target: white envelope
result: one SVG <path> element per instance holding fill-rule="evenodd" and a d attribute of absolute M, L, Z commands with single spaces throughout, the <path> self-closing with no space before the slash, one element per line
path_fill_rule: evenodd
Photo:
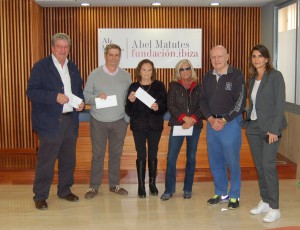
<path fill-rule="evenodd" d="M 151 108 L 152 104 L 156 101 L 153 97 L 140 87 L 139 87 L 135 93 L 135 96 L 146 105 L 150 108 Z"/>
<path fill-rule="evenodd" d="M 110 107 L 116 106 L 118 105 L 117 103 L 117 99 L 116 95 L 110 95 L 112 96 L 107 96 L 107 98 L 106 99 L 96 98 L 95 97 L 96 108 L 98 109 Z"/>
<path fill-rule="evenodd" d="M 173 126 L 173 136 L 192 136 L 193 132 L 193 126 L 188 129 L 183 129 L 182 126 Z"/>
<path fill-rule="evenodd" d="M 82 102 L 83 100 L 75 95 L 73 94 L 69 95 L 66 96 L 68 96 L 69 100 L 68 104 L 73 107 L 75 108 L 79 108 L 79 106 Z"/>

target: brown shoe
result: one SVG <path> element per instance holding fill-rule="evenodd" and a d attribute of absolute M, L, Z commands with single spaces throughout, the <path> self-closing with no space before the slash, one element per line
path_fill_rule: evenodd
<path fill-rule="evenodd" d="M 64 199 L 68 201 L 74 202 L 79 200 L 79 197 L 74 194 L 71 192 L 70 193 L 62 197 L 59 198 Z"/>
<path fill-rule="evenodd" d="M 112 187 L 109 189 L 111 193 L 112 192 L 113 192 L 120 195 L 128 195 L 128 191 L 118 185 L 114 187 Z"/>
<path fill-rule="evenodd" d="M 48 206 L 46 200 L 37 200 L 39 201 L 35 201 L 35 207 L 40 210 L 47 210 L 48 208 Z"/>
<path fill-rule="evenodd" d="M 92 188 L 88 188 L 90 189 L 86 192 L 85 197 L 85 199 L 92 199 L 97 195 L 98 191 Z"/>

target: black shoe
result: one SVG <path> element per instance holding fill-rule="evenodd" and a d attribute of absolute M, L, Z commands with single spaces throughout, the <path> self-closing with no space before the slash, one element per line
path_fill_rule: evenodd
<path fill-rule="evenodd" d="M 229 200 L 228 209 L 235 209 L 239 207 L 239 199 L 231 198 Z"/>
<path fill-rule="evenodd" d="M 150 182 L 149 186 L 150 194 L 154 196 L 157 196 L 158 194 L 158 190 L 156 186 L 155 182 Z"/>
<path fill-rule="evenodd" d="M 88 188 L 90 189 L 86 192 L 85 197 L 85 199 L 92 199 L 98 194 L 98 190 L 92 189 L 94 188 Z"/>
<path fill-rule="evenodd" d="M 70 193 L 62 197 L 59 198 L 64 199 L 71 202 L 74 202 L 79 200 L 79 197 L 74 194 L 71 192 Z"/>
<path fill-rule="evenodd" d="M 46 200 L 39 200 L 35 201 L 35 207 L 39 210 L 47 210 L 48 208 L 48 206 Z"/>
<path fill-rule="evenodd" d="M 146 161 L 147 160 L 136 160 L 136 164 L 138 179 L 138 196 L 141 198 L 146 198 L 145 181 L 146 162 Z"/>
<path fill-rule="evenodd" d="M 146 193 L 145 186 L 143 185 L 139 185 L 138 188 L 138 194 L 139 198 L 146 198 Z"/>
<path fill-rule="evenodd" d="M 213 205 L 221 203 L 228 202 L 229 198 L 229 196 L 227 195 L 215 195 L 207 201 L 208 206 L 209 205 Z"/>
<path fill-rule="evenodd" d="M 160 199 L 165 201 L 170 199 L 173 195 L 174 194 L 163 193 Z"/>
<path fill-rule="evenodd" d="M 156 186 L 156 178 L 157 172 L 156 174 L 157 168 L 157 159 L 155 160 L 148 160 L 149 176 L 149 186 L 150 194 L 154 196 L 157 196 L 159 192 L 158 191 L 157 187 Z"/>
<path fill-rule="evenodd" d="M 192 196 L 192 192 L 187 192 L 185 191 L 183 195 L 183 198 L 186 199 L 190 199 Z"/>

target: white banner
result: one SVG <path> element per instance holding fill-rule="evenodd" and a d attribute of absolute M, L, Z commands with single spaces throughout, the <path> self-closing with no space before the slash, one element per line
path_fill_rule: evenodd
<path fill-rule="evenodd" d="M 149 59 L 154 62 L 155 68 L 174 68 L 177 62 L 182 59 L 189 59 L 195 68 L 201 68 L 202 64 L 202 29 L 98 29 L 98 61 L 99 67 L 105 63 L 104 56 L 104 49 L 107 44 L 114 43 L 120 46 L 122 50 L 120 65 L 123 68 L 136 68 L 139 62 L 144 59 Z"/>

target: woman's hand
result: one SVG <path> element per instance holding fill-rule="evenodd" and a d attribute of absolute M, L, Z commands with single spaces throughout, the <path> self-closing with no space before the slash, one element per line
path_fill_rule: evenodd
<path fill-rule="evenodd" d="M 186 123 L 183 123 L 182 128 L 184 129 L 188 129 L 194 125 L 190 125 Z"/>
<path fill-rule="evenodd" d="M 186 115 L 183 119 L 184 122 L 190 127 L 194 125 L 195 123 L 195 122 L 194 118 L 187 116 Z"/>
<path fill-rule="evenodd" d="M 279 138 L 278 135 L 270 133 L 269 131 L 267 134 L 268 136 L 269 134 L 269 142 L 267 143 L 271 144 L 277 141 L 278 141 Z"/>
<path fill-rule="evenodd" d="M 133 103 L 133 101 L 134 103 L 136 99 L 135 95 L 135 92 L 133 91 L 132 90 L 128 97 L 129 101 Z"/>
<path fill-rule="evenodd" d="M 158 109 L 158 104 L 157 103 L 153 103 L 151 107 L 152 110 L 157 111 L 158 111 L 159 107 Z"/>

